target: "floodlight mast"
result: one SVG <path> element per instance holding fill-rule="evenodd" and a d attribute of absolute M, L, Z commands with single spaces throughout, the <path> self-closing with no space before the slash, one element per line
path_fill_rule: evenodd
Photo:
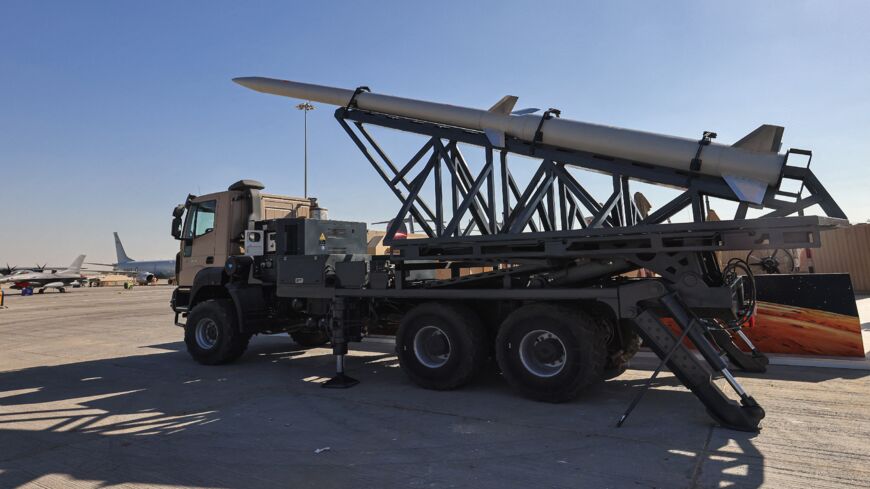
<path fill-rule="evenodd" d="M 296 109 L 304 111 L 304 197 L 308 199 L 308 162 L 307 139 L 307 113 L 310 111 L 315 109 L 316 107 L 308 101 L 296 105 Z"/>

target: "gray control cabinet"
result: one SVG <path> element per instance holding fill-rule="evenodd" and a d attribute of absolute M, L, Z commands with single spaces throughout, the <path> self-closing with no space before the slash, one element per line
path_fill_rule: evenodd
<path fill-rule="evenodd" d="M 340 254 L 365 254 L 367 250 L 366 223 L 342 221 L 296 218 L 274 220 L 268 227 L 276 232 L 276 255 L 317 255 Z"/>
<path fill-rule="evenodd" d="M 267 227 L 274 233 L 275 243 L 275 259 L 277 292 L 278 296 L 292 297 L 302 295 L 329 294 L 327 289 L 337 287 L 360 288 L 365 284 L 367 269 L 367 244 L 365 223 L 355 222 L 311 219 L 289 218 L 270 221 Z"/>

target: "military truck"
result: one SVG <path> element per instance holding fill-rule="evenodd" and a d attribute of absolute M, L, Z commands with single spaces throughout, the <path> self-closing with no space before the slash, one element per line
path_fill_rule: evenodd
<path fill-rule="evenodd" d="M 372 326 L 395 331 L 401 365 L 414 382 L 431 389 L 452 389 L 468 383 L 492 356 L 500 355 L 507 377 L 528 397 L 556 402 L 571 399 L 592 382 L 621 373 L 640 344 L 635 331 L 619 325 L 609 308 L 586 296 L 583 308 L 564 304 L 565 294 L 537 286 L 495 295 L 490 288 L 476 290 L 460 285 L 473 283 L 474 276 L 461 275 L 461 262 L 442 265 L 455 271 L 448 280 L 414 278 L 434 276 L 417 272 L 431 267 L 420 261 L 398 265 L 398 256 L 368 256 L 366 223 L 329 220 L 315 200 L 264 194 L 262 183 L 243 179 L 222 192 L 190 197 L 174 213 L 173 235 L 182 242 L 177 258 L 178 285 L 171 300 L 177 323 L 185 328 L 185 342 L 192 357 L 202 364 L 229 363 L 243 354 L 252 335 L 287 333 L 304 348 L 325 345 L 335 335 L 342 343 L 361 340 Z M 505 268 L 491 264 L 483 275 L 499 275 L 498 283 L 511 276 Z M 460 287 L 434 287 L 439 282 L 454 283 Z M 344 374 L 337 382 L 347 384 L 350 379 Z M 347 350 L 339 348 L 340 359 Z M 337 330 L 332 320 L 342 323 Z"/>
<path fill-rule="evenodd" d="M 746 246 L 762 229 L 758 222 L 696 224 L 689 234 L 680 226 L 662 225 L 617 232 L 613 229 L 579 230 L 567 235 L 521 239 L 464 238 L 457 240 L 392 240 L 389 255 L 367 255 L 366 223 L 331 220 L 315 200 L 266 195 L 260 182 L 241 179 L 222 192 L 189 197 L 173 211 L 172 234 L 181 244 L 176 263 L 178 283 L 171 300 L 176 324 L 182 327 L 188 352 L 198 362 L 210 365 L 229 363 L 241 357 L 253 335 L 287 333 L 303 348 L 330 344 L 336 357 L 336 374 L 324 387 L 350 387 L 358 382 L 345 373 L 344 360 L 350 342 L 361 341 L 372 328 L 395 329 L 397 360 L 410 379 L 424 388 L 443 390 L 465 386 L 494 359 L 508 383 L 524 396 L 541 401 L 562 402 L 575 398 L 586 386 L 621 374 L 640 345 L 639 333 L 707 406 L 716 421 L 736 429 L 755 430 L 764 412 L 729 373 L 720 355 L 707 340 L 716 329 L 719 347 L 732 339 L 718 328 L 714 319 L 726 321 L 751 315 L 751 290 L 745 278 L 727 270 L 720 272 L 712 252 L 649 254 L 641 244 L 652 240 L 667 244 L 671 249 L 709 247 L 711 243 Z M 762 232 L 776 243 L 818 240 L 819 218 L 789 218 L 764 221 Z M 741 397 L 740 404 L 726 397 L 713 381 L 709 364 L 715 363 Z M 622 273 L 639 268 L 637 262 L 663 274 L 659 278 L 627 279 Z M 756 358 L 731 347 L 723 351 L 745 368 Z M 677 338 L 660 318 L 672 317 L 685 333 Z M 681 344 L 689 337 L 705 357 L 699 359 Z M 419 271 L 446 270 L 450 273 L 440 278 Z M 483 272 L 462 275 L 463 268 L 485 267 Z"/>

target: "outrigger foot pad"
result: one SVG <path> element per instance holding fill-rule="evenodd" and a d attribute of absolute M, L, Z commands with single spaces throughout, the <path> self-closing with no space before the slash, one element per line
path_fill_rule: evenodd
<path fill-rule="evenodd" d="M 351 377 L 350 377 L 343 373 L 338 373 L 333 377 L 329 380 L 321 385 L 322 388 L 340 389 L 344 389 L 352 387 L 360 383 L 360 381 Z"/>
<path fill-rule="evenodd" d="M 760 421 L 765 417 L 765 411 L 750 395 L 741 402 L 739 409 L 718 412 L 708 408 L 707 412 L 720 426 L 737 431 L 750 432 L 760 432 Z M 727 414 L 727 419 L 718 413 Z"/>

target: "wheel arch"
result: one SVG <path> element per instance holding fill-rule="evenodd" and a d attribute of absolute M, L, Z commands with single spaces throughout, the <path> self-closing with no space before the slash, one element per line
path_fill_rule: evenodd
<path fill-rule="evenodd" d="M 189 306 L 191 309 L 196 305 L 206 300 L 215 299 L 231 298 L 225 287 L 227 279 L 222 267 L 210 267 L 201 269 L 195 276 L 190 293 Z"/>
<path fill-rule="evenodd" d="M 190 306 L 191 308 L 202 302 L 215 299 L 233 299 L 225 287 L 221 286 L 209 285 L 197 289 L 190 302 Z"/>

